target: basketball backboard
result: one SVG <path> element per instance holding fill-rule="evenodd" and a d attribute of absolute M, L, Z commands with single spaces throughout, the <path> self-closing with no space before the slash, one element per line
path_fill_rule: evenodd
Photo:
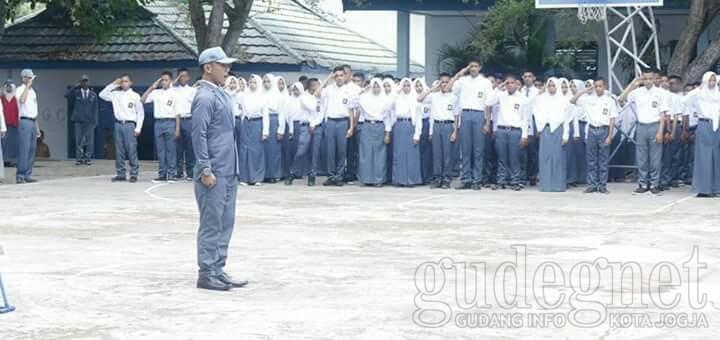
<path fill-rule="evenodd" d="M 663 0 L 535 0 L 535 8 L 575 8 L 583 6 L 599 6 L 622 7 L 645 6 L 663 6 Z"/>

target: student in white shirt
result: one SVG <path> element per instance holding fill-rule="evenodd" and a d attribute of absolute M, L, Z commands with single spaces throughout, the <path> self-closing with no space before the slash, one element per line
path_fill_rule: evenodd
<path fill-rule="evenodd" d="M 720 91 L 718 85 L 718 76 L 713 72 L 706 72 L 703 76 L 701 85 L 698 91 L 690 98 L 697 111 L 699 119 L 696 131 L 696 139 L 692 185 L 693 192 L 697 193 L 699 197 L 717 197 L 720 193 Z"/>
<path fill-rule="evenodd" d="M 315 103 L 315 119 L 310 121 L 309 129 L 309 133 L 311 137 L 311 155 L 310 170 L 307 183 L 308 186 L 314 186 L 316 177 L 320 173 L 321 169 L 326 169 L 326 163 L 321 165 L 320 161 L 324 155 L 322 154 L 324 149 L 323 144 L 325 116 L 325 111 L 322 109 L 320 100 L 315 94 L 320 87 L 320 81 L 316 78 L 311 78 L 307 80 L 308 87 L 307 92 L 313 99 Z"/>
<path fill-rule="evenodd" d="M 277 77 L 271 74 L 266 74 L 263 78 L 263 87 L 269 118 L 269 130 L 272 135 L 264 144 L 266 168 L 265 171 L 265 182 L 272 183 L 277 183 L 283 177 L 282 168 L 282 145 L 285 133 L 286 123 L 285 114 L 283 107 L 288 98 L 288 92 L 281 77 Z"/>
<path fill-rule="evenodd" d="M 666 95 L 667 95 L 670 110 L 666 118 L 666 123 L 662 158 L 661 177 L 660 181 L 662 190 L 667 190 L 671 187 L 677 188 L 680 184 L 681 154 L 682 148 L 680 135 L 682 130 L 682 119 L 684 112 L 684 100 L 682 94 L 682 79 L 678 76 L 662 76 L 661 85 L 668 86 Z"/>
<path fill-rule="evenodd" d="M 346 82 L 346 71 L 341 67 L 336 67 L 331 76 L 335 82 L 319 89 L 320 96 L 324 106 L 326 119 L 325 124 L 325 134 L 327 145 L 328 179 L 322 184 L 325 186 L 343 186 L 346 171 L 347 151 L 348 139 L 352 137 L 354 133 L 356 121 L 354 117 L 354 110 L 357 100 L 357 94 L 353 87 Z"/>
<path fill-rule="evenodd" d="M 605 92 L 606 83 L 604 79 L 594 80 L 594 86 L 582 91 L 578 91 L 569 103 L 575 104 L 583 110 L 587 123 L 582 134 L 585 138 L 587 163 L 587 176 L 588 186 L 584 193 L 598 192 L 608 194 L 607 186 L 609 170 L 610 147 L 615 133 L 615 121 L 618 115 L 616 101 Z"/>
<path fill-rule="evenodd" d="M 699 119 L 697 111 L 694 104 L 688 99 L 693 97 L 690 95 L 698 92 L 697 84 L 687 84 L 685 87 L 685 94 L 683 98 L 683 120 L 681 137 L 682 149 L 682 163 L 681 176 L 682 180 L 685 185 L 692 185 L 692 175 L 693 171 L 696 131 L 697 126 Z"/>
<path fill-rule="evenodd" d="M 261 89 L 263 80 L 257 75 L 251 75 L 248 81 L 248 87 L 240 100 L 240 104 L 242 107 L 242 118 L 240 138 L 241 142 L 239 152 L 239 181 L 241 185 L 251 185 L 260 186 L 265 177 L 266 166 L 264 145 L 270 136 L 269 121 L 269 115 L 264 91 Z"/>
<path fill-rule="evenodd" d="M 528 141 L 527 147 L 522 150 L 521 171 L 523 184 L 535 185 L 537 180 L 538 168 L 538 161 L 539 145 L 537 141 L 536 135 L 538 131 L 532 115 L 529 115 Z M 520 93 L 525 96 L 528 101 L 528 105 L 534 98 L 540 94 L 544 83 L 536 78 L 533 72 L 526 71 L 523 75 L 522 84 L 524 85 L 520 89 Z"/>
<path fill-rule="evenodd" d="M 531 107 L 538 130 L 539 144 L 539 191 L 544 192 L 564 192 L 567 188 L 567 168 L 565 147 L 569 140 L 569 125 L 571 120 L 568 99 L 562 93 L 560 80 L 551 76 L 547 81 L 545 87 L 545 92 L 535 98 Z"/>
<path fill-rule="evenodd" d="M 174 138 L 177 127 L 177 116 L 175 112 L 175 97 L 176 93 L 172 87 L 172 72 L 167 71 L 162 73 L 160 78 L 155 81 L 145 92 L 141 97 L 141 101 L 146 104 L 153 103 L 154 129 L 154 137 L 159 163 L 158 177 L 153 179 L 153 183 L 174 183 L 176 177 L 177 155 L 175 142 Z"/>
<path fill-rule="evenodd" d="M 518 191 L 522 189 L 522 158 L 523 150 L 528 144 L 528 134 L 530 117 L 529 106 L 530 100 L 518 88 L 515 76 L 509 75 L 505 78 L 504 91 L 497 91 L 488 104 L 489 108 L 496 107 L 497 113 L 494 131 L 497 156 L 497 173 L 496 180 L 497 184 L 493 186 L 493 190 L 504 189 L 509 185 L 512 190 Z"/>
<path fill-rule="evenodd" d="M 188 181 L 192 181 L 195 162 L 194 152 L 192 146 L 192 123 L 191 106 L 197 90 L 189 84 L 190 78 L 190 72 L 186 69 L 182 68 L 177 71 L 176 85 L 173 88 L 176 93 L 176 98 L 174 110 L 176 117 L 176 128 L 175 133 L 177 162 L 176 166 L 177 174 L 176 178 L 180 179 L 184 178 Z"/>
<path fill-rule="evenodd" d="M 132 82 L 128 73 L 123 75 L 105 87 L 98 96 L 102 99 L 112 103 L 115 120 L 114 129 L 114 137 L 116 156 L 116 176 L 112 178 L 112 182 L 117 182 L 126 181 L 125 161 L 127 160 L 130 165 L 130 183 L 137 182 L 139 170 L 139 164 L 137 150 L 137 137 L 140 135 L 144 118 L 144 108 L 139 94 L 132 90 Z"/>
<path fill-rule="evenodd" d="M 359 133 L 360 131 L 358 121 L 360 113 L 353 109 L 352 115 L 355 121 L 355 132 L 347 140 L 347 156 L 346 171 L 344 175 L 343 181 L 349 184 L 357 180 L 357 176 L 359 165 Z M 345 73 L 345 83 L 348 88 L 348 91 L 355 97 L 359 96 L 362 90 L 360 84 L 364 83 L 365 79 L 364 74 L 360 77 L 354 75 L 351 66 L 345 64 L 341 66 Z"/>
<path fill-rule="evenodd" d="M 570 126 L 570 135 L 571 139 L 566 147 L 567 154 L 568 174 L 568 185 L 572 187 L 581 184 L 587 183 L 587 167 L 586 154 L 585 131 L 587 124 L 587 119 L 584 108 L 576 104 L 572 104 L 570 109 L 573 120 Z M 584 82 L 580 80 L 575 79 L 569 82 L 570 89 L 568 98 L 570 99 L 579 94 L 583 94 L 586 90 Z"/>
<path fill-rule="evenodd" d="M 420 162 L 420 150 L 419 146 L 422 130 L 422 111 L 418 111 L 416 107 L 423 104 L 417 102 L 417 96 L 413 91 L 413 86 L 412 81 L 408 78 L 403 78 L 400 83 L 400 91 L 393 101 L 391 109 L 392 141 L 393 154 L 392 165 L 392 181 L 393 185 L 403 187 L 412 187 L 422 184 L 422 178 Z"/>
<path fill-rule="evenodd" d="M 306 92 L 301 82 L 296 82 L 290 89 L 290 98 L 287 103 L 286 107 L 289 127 L 289 139 L 296 141 L 296 148 L 290 157 L 288 175 L 285 181 L 285 185 L 292 185 L 295 177 L 299 175 L 299 167 L 301 162 L 310 151 L 312 142 L 312 136 L 310 133 L 310 125 L 319 123 L 316 100 L 313 96 Z M 310 176 L 314 177 L 315 175 L 312 171 Z"/>
<path fill-rule="evenodd" d="M 16 171 L 16 183 L 18 184 L 38 182 L 32 176 L 34 162 L 36 153 L 37 139 L 40 138 L 40 129 L 37 121 L 38 117 L 38 106 L 37 95 L 33 86 L 35 75 L 32 70 L 28 69 L 21 70 L 22 85 L 17 88 L 16 93 L 19 109 L 18 136 L 18 157 Z"/>
<path fill-rule="evenodd" d="M 433 156 L 434 182 L 431 188 L 438 188 L 449 189 L 452 178 L 452 169 L 455 162 L 456 154 L 455 150 L 458 131 L 457 120 L 459 113 L 457 96 L 452 92 L 452 88 L 450 82 L 451 78 L 449 74 L 443 73 L 434 86 L 423 93 L 417 99 L 419 103 L 427 103 L 430 105 L 431 117 L 429 132 L 429 139 L 432 144 L 433 150 Z"/>
<path fill-rule="evenodd" d="M 472 60 L 468 66 L 456 74 L 452 80 L 453 90 L 458 97 L 461 113 L 459 119 L 459 134 L 462 159 L 462 166 L 461 185 L 456 188 L 463 190 L 467 189 L 480 190 L 482 186 L 482 178 L 484 163 L 485 137 L 490 131 L 490 118 L 487 114 L 486 100 L 493 92 L 491 83 L 484 75 L 480 74 L 481 66 L 479 60 Z"/>
<path fill-rule="evenodd" d="M 417 104 L 416 108 L 422 119 L 422 127 L 419 148 L 420 146 L 420 155 L 422 183 L 424 185 L 431 183 L 433 179 L 432 146 L 429 140 L 430 112 L 430 105 L 428 101 Z M 423 78 L 415 79 L 414 84 L 416 97 L 418 97 L 429 88 L 428 87 Z"/>
<path fill-rule="evenodd" d="M 360 95 L 357 106 L 363 125 L 359 137 L 359 156 L 358 181 L 366 185 L 381 187 L 387 180 L 387 144 L 390 144 L 391 125 L 389 111 L 392 98 L 384 93 L 383 85 L 381 80 L 377 78 L 373 78 L 370 83 L 370 90 Z"/>
<path fill-rule="evenodd" d="M 642 194 L 649 191 L 655 194 L 661 193 L 660 187 L 660 173 L 662 157 L 662 146 L 664 135 L 665 115 L 669 109 L 666 96 L 663 90 L 654 86 L 654 70 L 644 70 L 640 79 L 636 79 L 631 85 L 626 88 L 619 98 L 619 102 L 634 105 L 637 116 L 637 121 L 635 137 L 636 155 L 636 163 L 638 167 L 638 187 L 633 193 Z"/>

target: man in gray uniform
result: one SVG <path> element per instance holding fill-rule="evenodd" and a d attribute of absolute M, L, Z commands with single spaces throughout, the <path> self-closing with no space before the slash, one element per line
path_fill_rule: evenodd
<path fill-rule="evenodd" d="M 191 107 L 192 125 L 192 141 L 196 162 L 194 171 L 195 177 L 195 194 L 200 216 L 197 251 L 199 270 L 197 288 L 212 290 L 226 291 L 234 287 L 244 287 L 248 282 L 244 280 L 233 280 L 223 269 L 227 260 L 229 242 L 233 231 L 236 205 L 238 165 L 232 101 L 228 94 L 221 87 L 229 70 L 229 65 L 237 60 L 228 57 L 220 47 L 213 47 L 202 52 L 199 57 L 199 63 L 202 69 L 202 79 Z"/>

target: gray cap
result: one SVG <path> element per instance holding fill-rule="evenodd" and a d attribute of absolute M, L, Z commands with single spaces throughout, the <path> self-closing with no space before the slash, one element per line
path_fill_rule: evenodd
<path fill-rule="evenodd" d="M 84 74 L 82 76 L 81 74 L 80 80 L 83 81 L 88 81 L 89 79 L 88 75 Z"/>
<path fill-rule="evenodd" d="M 23 69 L 21 72 L 21 77 L 27 77 L 34 78 L 35 76 L 35 75 L 31 69 Z"/>
<path fill-rule="evenodd" d="M 237 61 L 237 59 L 228 57 L 221 47 L 213 47 L 204 50 L 200 54 L 198 59 L 199 65 L 203 65 L 214 62 L 224 64 L 229 64 L 233 63 Z"/>

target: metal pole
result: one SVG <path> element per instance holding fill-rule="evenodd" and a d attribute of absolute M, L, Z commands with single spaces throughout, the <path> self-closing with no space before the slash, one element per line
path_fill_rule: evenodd
<path fill-rule="evenodd" d="M 654 13 L 652 7 L 648 7 L 649 14 L 651 23 L 652 24 L 650 28 L 652 32 L 655 48 L 655 52 L 656 66 L 659 70 L 661 65 L 660 60 L 659 47 L 657 30 L 655 22 Z"/>
<path fill-rule="evenodd" d="M 613 94 L 613 87 L 614 63 L 615 63 L 612 57 L 612 47 L 610 41 L 608 25 L 608 20 L 607 16 L 603 21 L 604 25 L 605 36 L 606 48 L 606 53 L 608 72 L 607 76 L 608 82 L 608 90 Z"/>

